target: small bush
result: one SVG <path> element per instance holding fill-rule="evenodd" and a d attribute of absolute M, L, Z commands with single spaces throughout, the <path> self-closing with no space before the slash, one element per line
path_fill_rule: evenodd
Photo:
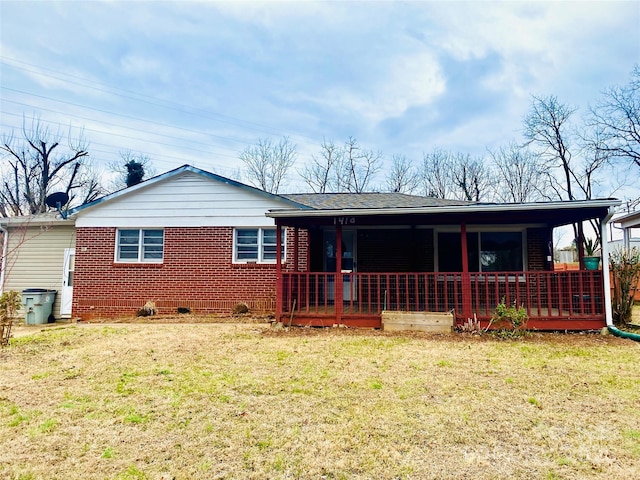
<path fill-rule="evenodd" d="M 249 312 L 249 308 L 247 304 L 245 303 L 240 303 L 235 305 L 232 309 L 232 314 L 234 315 L 238 315 L 245 314 Z"/>
<path fill-rule="evenodd" d="M 21 296 L 19 292 L 15 291 L 7 291 L 0 295 L 0 346 L 4 346 L 8 345 L 9 340 L 11 337 L 11 330 L 13 323 L 13 319 L 22 304 Z"/>
<path fill-rule="evenodd" d="M 528 317 L 526 310 L 523 306 L 517 306 L 515 302 L 507 307 L 504 296 L 500 303 L 496 306 L 496 310 L 489 323 L 486 330 L 495 325 L 498 329 L 498 335 L 508 337 L 521 336 L 525 334 L 527 325 Z"/>
<path fill-rule="evenodd" d="M 630 249 L 619 248 L 612 252 L 609 259 L 613 280 L 613 316 L 616 324 L 624 325 L 630 321 L 632 309 L 634 304 L 634 298 L 640 279 L 640 249 L 634 247 Z"/>

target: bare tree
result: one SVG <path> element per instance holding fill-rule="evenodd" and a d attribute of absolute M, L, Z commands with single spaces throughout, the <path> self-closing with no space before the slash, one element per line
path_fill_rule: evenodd
<path fill-rule="evenodd" d="M 333 142 L 325 139 L 321 145 L 321 150 L 318 156 L 312 156 L 312 163 L 304 167 L 299 173 L 304 180 L 314 193 L 325 193 L 333 187 L 337 187 L 336 191 L 340 191 L 339 178 L 336 173 L 336 168 L 342 164 L 343 156 L 343 150 Z"/>
<path fill-rule="evenodd" d="M 83 186 L 75 197 L 77 199 L 76 204 L 81 205 L 92 201 L 108 193 L 103 186 L 102 181 L 102 173 L 98 170 L 97 170 L 93 164 L 88 163 L 84 165 L 80 174 L 80 179 L 79 183 Z M 73 200 L 73 197 L 70 202 Z"/>
<path fill-rule="evenodd" d="M 605 91 L 602 98 L 591 110 L 588 125 L 595 129 L 602 142 L 600 146 L 601 150 L 614 157 L 629 159 L 640 168 L 640 68 L 637 64 L 632 71 L 630 84 L 623 86 L 613 86 Z"/>
<path fill-rule="evenodd" d="M 394 155 L 392 158 L 392 162 L 391 169 L 386 178 L 386 189 L 391 192 L 408 193 L 412 193 L 418 188 L 419 182 L 419 176 L 417 171 L 412 162 L 405 155 Z"/>
<path fill-rule="evenodd" d="M 545 200 L 546 178 L 541 160 L 539 156 L 525 147 L 520 146 L 513 142 L 505 147 L 500 147 L 496 152 L 490 152 L 495 167 L 496 183 L 494 187 L 496 199 L 502 202 L 512 202 L 516 203 Z"/>
<path fill-rule="evenodd" d="M 577 199 L 593 199 L 594 189 L 598 182 L 597 173 L 609 163 L 610 154 L 606 148 L 602 131 L 595 129 L 581 133 L 574 133 L 570 124 L 572 116 L 577 110 L 559 102 L 555 96 L 547 97 L 533 97 L 532 109 L 525 118 L 525 137 L 529 140 L 529 144 L 538 146 L 546 169 L 550 187 L 560 199 L 576 200 Z M 583 225 L 580 223 L 573 226 L 575 238 L 580 240 L 578 244 L 579 249 L 583 248 L 584 240 Z M 601 230 L 598 220 L 591 220 L 590 225 L 598 237 Z M 571 151 L 571 140 L 576 142 L 575 148 L 579 155 L 574 158 Z M 554 173 L 559 171 L 559 177 Z"/>
<path fill-rule="evenodd" d="M 68 194 L 70 198 L 68 205 L 77 204 L 88 198 L 92 198 L 101 191 L 98 179 L 87 170 L 89 154 L 82 134 L 76 141 L 72 140 L 70 131 L 68 136 L 67 149 L 61 146 L 62 135 L 58 133 L 53 134 L 38 119 L 34 119 L 29 129 L 23 120 L 22 139 L 17 139 L 13 133 L 4 137 L 0 146 L 3 159 L 0 190 L 0 216 L 12 216 L 42 213 L 48 209 L 44 201 L 48 195 L 56 191 L 62 191 Z"/>
<path fill-rule="evenodd" d="M 423 153 L 423 161 L 419 172 L 419 176 L 424 195 L 442 199 L 452 198 L 454 188 L 451 181 L 450 173 L 452 164 L 452 160 L 450 152 L 438 149 L 434 149 L 432 153 Z"/>
<path fill-rule="evenodd" d="M 346 186 L 346 190 L 353 193 L 361 193 L 367 191 L 377 172 L 381 169 L 382 159 L 382 152 L 370 150 L 362 150 L 358 144 L 356 138 L 351 137 L 344 143 L 344 153 L 343 162 L 338 172 L 340 178 L 348 177 L 348 182 Z"/>
<path fill-rule="evenodd" d="M 487 199 L 490 192 L 490 182 L 491 174 L 489 168 L 482 159 L 474 158 L 467 154 L 458 154 L 454 156 L 454 167 L 452 170 L 453 181 L 457 188 L 462 200 L 473 201 L 479 201 Z"/>
<path fill-rule="evenodd" d="M 257 144 L 247 147 L 240 155 L 240 160 L 245 164 L 246 170 L 245 177 L 249 183 L 256 187 L 268 192 L 277 194 L 284 183 L 289 170 L 294 164 L 297 154 L 295 145 L 291 143 L 288 137 L 283 137 L 279 142 L 275 144 L 269 139 L 259 139 Z"/>
<path fill-rule="evenodd" d="M 319 156 L 313 156 L 313 162 L 298 173 L 315 193 L 336 192 L 344 192 L 361 193 L 370 188 L 377 172 L 381 169 L 382 155 L 381 151 L 365 150 L 361 149 L 355 138 L 351 137 L 340 147 L 332 141 L 325 139 L 321 145 L 321 150 Z"/>
<path fill-rule="evenodd" d="M 555 96 L 539 97 L 534 96 L 530 112 L 525 116 L 524 123 L 525 128 L 524 135 L 528 141 L 528 145 L 534 145 L 540 148 L 539 153 L 544 162 L 546 167 L 552 170 L 560 169 L 562 181 L 558 181 L 553 175 L 549 176 L 550 185 L 556 192 L 560 199 L 576 200 L 575 190 L 577 178 L 572 160 L 569 141 L 571 136 L 569 132 L 569 122 L 576 109 L 559 102 Z"/>
<path fill-rule="evenodd" d="M 114 191 L 137 184 L 148 178 L 152 177 L 156 175 L 156 170 L 153 166 L 151 160 L 146 154 L 126 150 L 120 152 L 121 161 L 109 163 L 109 169 L 115 172 L 116 176 L 111 183 L 111 190 Z"/>
<path fill-rule="evenodd" d="M 433 151 L 423 155 L 423 161 L 419 174 L 421 184 L 425 195 L 438 198 L 473 201 L 485 200 L 491 193 L 491 173 L 487 164 L 478 158 L 474 158 L 467 154 L 449 152 L 437 149 Z"/>

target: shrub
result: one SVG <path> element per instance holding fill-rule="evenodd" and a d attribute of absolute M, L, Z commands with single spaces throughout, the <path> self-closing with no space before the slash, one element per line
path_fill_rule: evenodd
<path fill-rule="evenodd" d="M 245 314 L 249 312 L 249 308 L 247 304 L 245 303 L 240 303 L 235 305 L 232 309 L 232 314 L 234 315 L 238 315 Z"/>
<path fill-rule="evenodd" d="M 20 293 L 16 291 L 7 291 L 0 295 L 0 346 L 5 346 L 8 344 L 11 334 L 12 323 L 17 311 L 22 306 L 22 301 Z"/>
<path fill-rule="evenodd" d="M 527 325 L 528 317 L 526 310 L 523 306 L 517 306 L 515 302 L 507 307 L 504 296 L 501 301 L 496 307 L 495 312 L 490 321 L 487 330 L 494 325 L 499 329 L 498 332 L 501 336 L 521 336 L 525 334 Z"/>
<path fill-rule="evenodd" d="M 625 324 L 629 322 L 631 315 L 634 302 L 634 296 L 637 290 L 640 279 L 640 249 L 634 247 L 630 249 L 624 248 L 618 248 L 610 253 L 609 259 L 611 272 L 613 279 L 613 293 L 612 306 L 614 322 L 618 324 Z"/>

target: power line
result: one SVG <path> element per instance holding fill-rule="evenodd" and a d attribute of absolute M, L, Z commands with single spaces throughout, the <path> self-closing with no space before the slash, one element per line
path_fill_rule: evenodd
<path fill-rule="evenodd" d="M 163 163 L 170 166 L 176 163 L 170 160 L 178 161 L 181 164 L 185 163 L 185 158 L 154 152 L 142 151 L 137 149 L 136 152 L 149 157 L 153 163 Z M 90 143 L 91 147 L 89 151 L 90 156 L 95 157 L 95 154 L 101 153 L 107 155 L 119 155 L 121 150 L 118 149 L 112 145 L 99 142 L 91 141 Z M 233 172 L 235 170 L 231 167 L 208 161 L 206 163 L 217 169 Z M 219 154 L 197 150 L 195 152 L 201 152 L 211 156 L 224 156 L 224 154 Z M 94 145 L 110 148 L 112 150 L 105 150 L 94 148 Z M 81 141 L 81 138 L 75 138 L 71 137 L 70 141 Z M 11 127 L 11 125 L 4 124 L 0 124 L 3 127 Z M 237 159 L 237 157 L 226 156 Z M 168 160 L 162 160 L 161 158 L 164 158 Z M 195 162 L 186 162 L 190 164 Z M 200 160 L 198 163 L 202 163 Z"/>
<path fill-rule="evenodd" d="M 281 132 L 277 132 L 265 125 L 229 116 L 216 113 L 201 109 L 196 109 L 172 101 L 162 100 L 166 105 L 159 103 L 157 98 L 147 95 L 113 86 L 93 80 L 88 85 L 89 80 L 83 77 L 55 70 L 8 57 L 0 56 L 0 62 L 9 67 L 42 76 L 82 86 L 92 90 L 103 92 L 138 101 L 187 114 L 199 116 L 203 118 L 233 125 L 282 136 L 292 136 L 309 139 L 317 141 L 316 138 L 296 132 L 292 135 L 288 134 L 283 135 Z M 86 83 L 72 81 L 67 78 L 61 78 L 35 70 L 8 63 L 7 61 L 29 66 L 34 68 L 51 72 L 68 77 L 76 78 L 81 80 Z M 96 88 L 93 84 L 101 85 L 107 89 Z M 119 91 L 126 94 L 116 93 Z"/>
<path fill-rule="evenodd" d="M 147 143 L 152 143 L 156 145 L 162 145 L 181 149 L 185 149 L 208 154 L 212 152 L 183 146 L 156 141 L 141 139 L 143 138 L 129 136 L 86 127 L 78 127 L 85 131 L 90 131 L 116 137 L 124 138 L 141 141 Z M 107 122 L 100 122 L 104 124 L 128 129 L 152 135 L 160 136 L 166 138 L 172 138 L 178 140 L 183 140 L 177 137 L 168 136 L 131 127 L 124 127 L 124 126 Z M 33 120 L 38 120 L 38 117 L 5 112 L 5 115 L 15 116 L 19 116 Z M 212 146 L 211 144 L 190 139 L 187 143 L 192 144 L 197 144 L 207 146 Z M 62 123 L 49 120 L 47 123 L 54 124 L 60 126 L 64 126 Z M 238 155 L 220 154 L 218 155 L 234 158 L 238 158 Z M 237 151 L 228 147 L 215 147 L 226 150 Z M 61 114 L 63 113 L 47 109 L 43 109 L 43 110 Z M 8 102 L 20 104 L 19 102 L 10 101 Z M 6 127 L 11 127 L 11 125 L 2 124 Z"/>
<path fill-rule="evenodd" d="M 0 88 L 24 95 L 31 96 L 64 104 L 75 106 L 83 109 L 90 110 L 126 118 L 132 120 L 184 131 L 200 135 L 209 136 L 225 140 L 230 140 L 243 143 L 250 146 L 252 143 L 228 137 L 212 134 L 208 132 L 201 131 L 174 126 L 119 113 L 98 109 L 93 109 L 80 104 L 69 102 L 8 87 L 0 86 Z M 141 129 L 120 124 L 92 118 L 80 115 L 47 108 L 41 106 L 35 107 L 29 104 L 8 99 L 2 98 L 2 102 L 10 103 L 30 108 L 33 108 L 83 120 L 130 130 L 138 131 L 145 134 L 169 137 L 179 141 L 184 141 L 182 138 Z M 217 148 L 238 152 L 231 147 L 217 146 Z M 311 158 L 309 154 L 298 153 L 298 158 L 306 157 Z M 189 142 L 196 143 L 203 145 L 211 145 L 208 143 L 188 140 Z M 138 141 L 158 143 L 158 142 L 136 138 Z M 238 156 L 233 156 L 221 154 L 220 155 L 234 158 Z M 107 132 L 101 132 L 111 135 L 118 135 Z M 174 146 L 177 148 L 188 148 L 186 147 Z M 19 115 L 14 113 L 9 113 L 9 115 Z"/>
<path fill-rule="evenodd" d="M 38 94 L 4 86 L 0 86 L 0 89 L 6 90 L 43 99 L 60 103 L 98 112 L 125 118 L 132 120 L 143 121 L 155 125 L 198 134 L 211 136 L 225 140 L 231 140 L 249 145 L 252 143 L 234 138 L 220 136 L 207 132 L 195 130 L 163 123 L 152 120 L 144 119 L 124 114 L 93 107 L 88 107 L 84 105 Z M 11 102 L 11 100 L 2 100 Z"/>

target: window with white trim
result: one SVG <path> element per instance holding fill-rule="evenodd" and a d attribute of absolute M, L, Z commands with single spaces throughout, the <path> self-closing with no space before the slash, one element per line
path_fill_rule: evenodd
<path fill-rule="evenodd" d="M 249 262 L 264 263 L 276 263 L 276 250 L 277 230 L 274 228 L 236 228 L 234 231 L 234 250 L 233 261 L 236 263 L 245 263 Z M 285 256 L 285 229 L 283 229 L 281 238 L 282 248 L 282 259 L 284 262 Z"/>
<path fill-rule="evenodd" d="M 164 231 L 161 229 L 118 229 L 117 233 L 116 248 L 116 261 L 121 262 L 140 262 L 159 263 L 163 261 L 164 238 Z"/>

